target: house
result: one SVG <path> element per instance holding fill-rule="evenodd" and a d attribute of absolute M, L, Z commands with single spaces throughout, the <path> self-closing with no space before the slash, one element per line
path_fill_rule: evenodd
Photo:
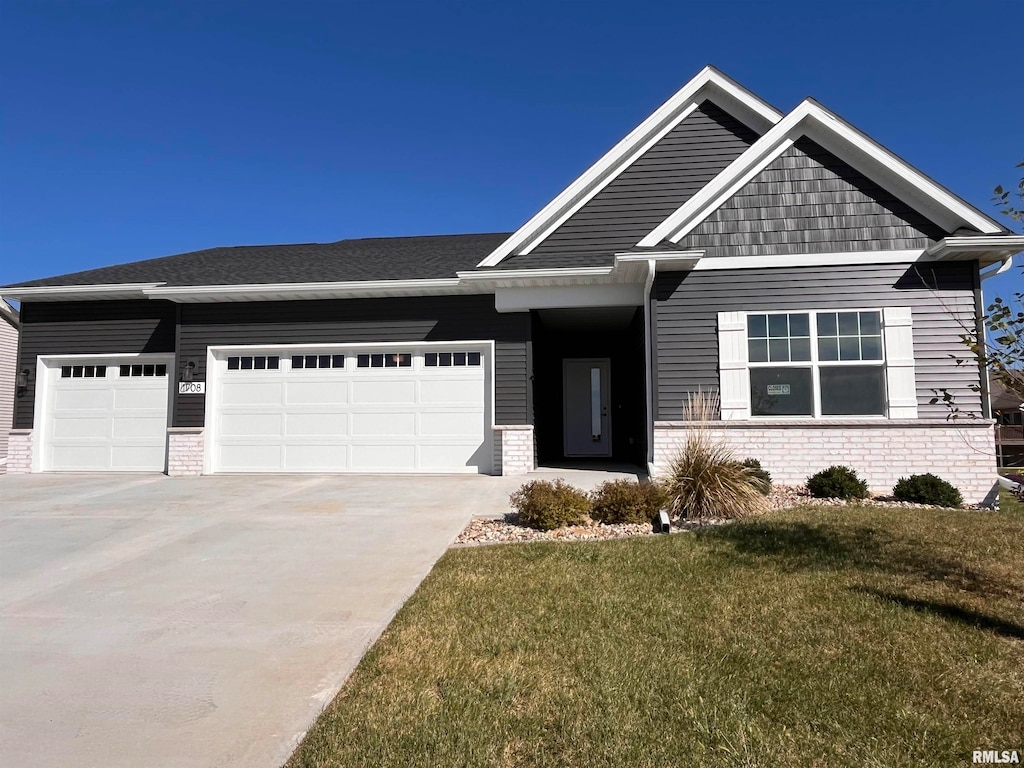
<path fill-rule="evenodd" d="M 928 403 L 937 387 L 951 389 L 962 407 L 983 406 L 979 370 L 954 364 L 963 324 L 975 324 L 982 280 L 1024 249 L 1024 236 L 1015 235 L 810 98 L 784 114 L 710 66 L 702 71 L 513 233 L 349 240 L 332 243 L 218 248 L 47 278 L 0 289 L 23 303 L 20 366 L 27 375 L 16 402 L 10 471 L 165 471 L 172 475 L 231 472 L 427 472 L 526 473 L 538 462 L 622 460 L 661 470 L 686 435 L 683 406 L 694 391 L 717 390 L 721 400 L 719 432 L 742 455 L 760 458 L 778 482 L 793 483 L 834 462 L 852 465 L 878 490 L 889 489 L 900 475 L 937 468 L 975 503 L 989 497 L 994 473 L 992 420 L 950 424 L 942 406 Z"/>
<path fill-rule="evenodd" d="M 0 299 L 0 474 L 6 473 L 7 455 L 7 434 L 12 424 L 16 374 L 16 365 L 18 345 L 18 312 L 4 300 Z"/>
<path fill-rule="evenodd" d="M 1000 467 L 1024 467 L 1024 402 L 1014 390 L 1007 386 L 1002 377 L 990 376 L 991 411 L 995 421 L 995 438 L 997 462 Z M 1018 372 L 1017 378 L 1021 379 L 1024 375 Z"/>

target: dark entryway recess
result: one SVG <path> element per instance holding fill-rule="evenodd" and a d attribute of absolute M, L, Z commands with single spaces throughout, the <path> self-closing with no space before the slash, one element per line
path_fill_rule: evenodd
<path fill-rule="evenodd" d="M 612 461 L 645 465 L 647 440 L 644 315 L 641 307 L 604 307 L 596 308 L 532 310 L 533 374 L 532 378 L 537 458 L 541 465 L 557 465 L 561 463 L 586 463 L 581 459 L 565 459 L 563 439 L 563 361 L 568 358 L 609 358 L 611 362 L 611 403 Z"/>

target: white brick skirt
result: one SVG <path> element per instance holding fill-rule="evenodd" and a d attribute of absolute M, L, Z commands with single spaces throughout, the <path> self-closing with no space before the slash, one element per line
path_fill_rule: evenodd
<path fill-rule="evenodd" d="M 203 428 L 193 428 L 173 427 L 168 429 L 168 443 L 167 474 L 172 477 L 183 476 L 196 476 L 203 475 L 205 442 Z"/>
<path fill-rule="evenodd" d="M 534 431 L 532 425 L 502 425 L 494 427 L 494 459 L 493 474 L 505 476 L 525 474 L 534 470 L 535 466 Z"/>
<path fill-rule="evenodd" d="M 8 450 L 6 470 L 7 474 L 26 474 L 32 471 L 33 446 L 32 441 L 32 429 L 15 429 L 8 432 Z"/>
<path fill-rule="evenodd" d="M 930 472 L 948 481 L 960 490 L 966 503 L 991 505 L 996 499 L 996 464 L 993 423 L 987 421 L 955 422 L 928 420 L 891 420 L 883 422 L 861 422 L 846 420 L 816 421 L 812 423 L 790 420 L 774 420 L 762 422 L 714 422 L 711 435 L 726 442 L 738 459 L 757 458 L 778 485 L 803 484 L 809 476 L 831 465 L 844 465 L 855 469 L 874 493 L 889 494 L 898 478 Z M 690 425 L 684 422 L 655 422 L 653 473 L 663 472 L 684 442 Z"/>

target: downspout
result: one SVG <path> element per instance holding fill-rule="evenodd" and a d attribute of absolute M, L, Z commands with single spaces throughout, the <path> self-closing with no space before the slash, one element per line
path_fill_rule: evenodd
<path fill-rule="evenodd" d="M 975 286 L 976 316 L 976 337 L 982 342 L 980 345 L 983 356 L 985 348 L 984 303 L 982 281 L 1003 274 L 1013 266 L 1013 255 L 1011 254 L 1002 260 L 997 268 L 988 268 L 988 271 L 978 270 L 978 280 Z M 982 417 L 987 419 L 992 418 L 991 397 L 989 382 L 988 369 L 983 360 L 979 359 L 981 391 Z"/>

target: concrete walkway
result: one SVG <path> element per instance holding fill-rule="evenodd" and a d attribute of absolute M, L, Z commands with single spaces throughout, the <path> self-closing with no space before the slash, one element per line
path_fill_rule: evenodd
<path fill-rule="evenodd" d="M 472 476 L 227 476 L 171 479 L 163 476 L 0 476 L 0 765 L 150 768 L 208 766 L 278 767 L 400 607 L 472 516 L 504 514 L 509 494 L 525 479 Z M 563 477 L 589 488 L 610 474 L 550 469 L 535 477 Z"/>

